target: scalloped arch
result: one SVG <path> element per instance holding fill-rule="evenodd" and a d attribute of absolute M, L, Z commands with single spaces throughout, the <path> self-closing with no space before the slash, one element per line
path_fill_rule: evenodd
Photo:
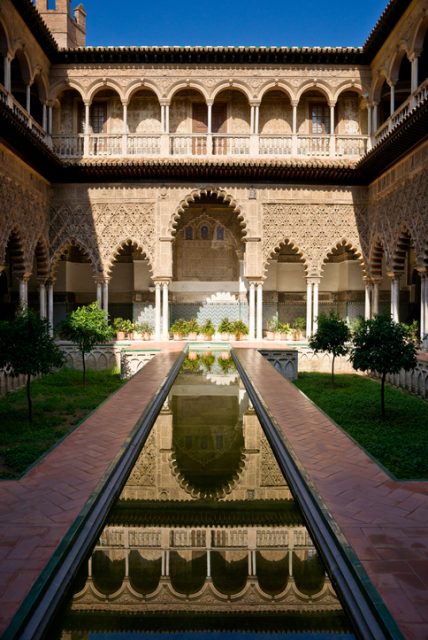
<path fill-rule="evenodd" d="M 130 245 L 140 250 L 148 264 L 149 268 L 151 274 L 153 274 L 153 267 L 149 252 L 144 248 L 143 244 L 136 240 L 130 237 L 125 238 L 117 243 L 115 249 L 111 253 L 106 262 L 105 267 L 105 275 L 111 278 L 111 273 L 114 268 L 117 256 L 119 255 L 121 251 L 126 245 Z"/>
<path fill-rule="evenodd" d="M 0 264 L 5 265 L 6 259 L 6 251 L 9 245 L 9 249 L 13 263 L 13 268 L 16 273 L 21 274 L 25 272 L 26 263 L 28 262 L 25 255 L 25 244 L 23 239 L 25 235 L 19 225 L 14 225 L 9 228 L 3 244 L 0 248 Z"/>
<path fill-rule="evenodd" d="M 409 249 L 416 246 L 416 240 L 411 230 L 408 225 L 402 224 L 398 232 L 395 236 L 391 249 L 391 266 L 393 271 L 400 273 L 404 271 L 404 268 L 406 256 Z"/>
<path fill-rule="evenodd" d="M 369 275 L 373 277 L 382 278 L 382 264 L 385 253 L 384 243 L 381 238 L 379 234 L 376 234 L 371 243 L 368 255 L 368 267 Z"/>
<path fill-rule="evenodd" d="M 168 231 L 171 236 L 175 235 L 177 225 L 180 218 L 185 209 L 205 195 L 212 195 L 216 196 L 218 200 L 227 204 L 231 207 L 236 214 L 242 228 L 243 235 L 246 235 L 247 231 L 247 220 L 243 212 L 241 207 L 233 197 L 224 190 L 220 188 L 207 188 L 203 189 L 195 189 L 182 200 L 173 214 L 169 222 Z"/>
<path fill-rule="evenodd" d="M 269 266 L 270 261 L 280 249 L 288 244 L 291 248 L 296 250 L 298 255 L 301 259 L 304 266 L 305 272 L 307 274 L 309 266 L 309 259 L 307 255 L 301 250 L 296 242 L 292 238 L 288 236 L 276 244 L 275 248 L 270 251 L 268 256 L 263 265 L 263 271 L 264 277 L 266 277 Z"/>
<path fill-rule="evenodd" d="M 321 273 L 324 271 L 324 266 L 329 258 L 333 254 L 334 249 L 343 247 L 350 251 L 354 254 L 357 259 L 360 266 L 363 272 L 363 276 L 367 276 L 367 267 L 360 247 L 355 246 L 353 242 L 348 240 L 347 238 L 343 237 L 330 247 L 325 256 L 322 260 L 321 265 Z"/>
<path fill-rule="evenodd" d="M 99 275 L 100 273 L 98 261 L 94 259 L 94 257 L 91 252 L 85 244 L 79 240 L 73 237 L 65 241 L 56 249 L 51 258 L 50 263 L 49 275 L 53 278 L 57 269 L 60 258 L 70 246 L 75 246 L 79 248 L 89 259 L 91 264 L 94 275 Z"/>

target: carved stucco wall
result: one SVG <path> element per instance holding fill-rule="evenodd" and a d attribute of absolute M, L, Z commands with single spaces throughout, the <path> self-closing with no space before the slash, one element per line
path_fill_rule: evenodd
<path fill-rule="evenodd" d="M 26 273 L 31 273 L 33 269 L 33 263 L 36 245 L 40 243 L 47 251 L 48 243 L 48 206 L 50 189 L 48 183 L 35 172 L 14 157 L 10 152 L 0 145 L 0 201 L 1 205 L 0 226 L 0 265 L 4 265 L 7 244 L 12 232 L 15 233 L 20 243 L 23 254 L 23 268 Z"/>
<path fill-rule="evenodd" d="M 371 185 L 369 192 L 369 219 L 370 223 L 369 234 L 369 254 L 372 263 L 376 244 L 381 243 L 385 254 L 385 265 L 387 271 L 394 271 L 393 264 L 398 242 L 403 233 L 409 233 L 414 244 L 416 255 L 416 264 L 421 270 L 427 266 L 428 250 L 428 144 L 425 144 L 387 172 Z"/>

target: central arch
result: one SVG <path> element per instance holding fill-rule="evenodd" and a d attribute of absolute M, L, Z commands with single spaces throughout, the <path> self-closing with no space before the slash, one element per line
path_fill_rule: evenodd
<path fill-rule="evenodd" d="M 243 263 L 245 250 L 244 237 L 246 233 L 246 222 L 240 207 L 231 195 L 219 189 L 205 189 L 194 191 L 181 201 L 171 221 L 170 233 L 173 238 L 172 252 L 173 258 L 173 280 L 171 284 L 172 303 L 171 314 L 173 321 L 182 318 L 188 319 L 196 317 L 199 323 L 203 323 L 210 318 L 216 328 L 224 317 L 234 320 L 242 319 L 247 323 L 248 309 L 243 271 Z"/>

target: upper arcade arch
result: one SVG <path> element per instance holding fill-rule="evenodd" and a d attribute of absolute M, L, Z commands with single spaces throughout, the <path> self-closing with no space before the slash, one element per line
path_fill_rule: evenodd
<path fill-rule="evenodd" d="M 167 95 L 160 99 L 166 103 L 172 104 L 171 103 L 175 97 L 176 98 L 178 93 L 185 91 L 192 91 L 197 94 L 201 95 L 202 99 L 207 103 L 209 99 L 209 95 L 207 91 L 202 82 L 194 81 L 196 80 L 188 81 L 184 81 L 180 80 L 172 85 Z"/>
<path fill-rule="evenodd" d="M 277 91 L 283 93 L 288 99 L 291 103 L 296 100 L 294 93 L 294 89 L 290 84 L 283 80 L 279 81 L 275 80 L 269 80 L 261 86 L 258 96 L 258 101 L 261 102 L 267 94 L 271 91 Z"/>
<path fill-rule="evenodd" d="M 216 87 L 214 87 L 211 93 L 211 100 L 216 101 L 221 93 L 227 91 L 236 91 L 244 95 L 248 101 L 248 104 L 254 100 L 249 87 L 243 82 L 240 82 L 234 79 L 228 82 L 223 82 L 219 83 Z"/>
<path fill-rule="evenodd" d="M 300 86 L 296 94 L 296 98 L 297 102 L 301 102 L 302 98 L 309 92 L 316 92 L 322 95 L 325 99 L 329 105 L 334 104 L 334 100 L 332 90 L 326 81 L 320 80 L 315 81 L 309 80 Z"/>
<path fill-rule="evenodd" d="M 145 79 L 146 80 L 136 80 L 129 85 L 125 91 L 123 97 L 123 104 L 129 104 L 134 96 L 139 92 L 144 91 L 151 92 L 157 99 L 160 103 L 161 99 L 159 87 L 155 83 Z"/>
<path fill-rule="evenodd" d="M 360 83 L 353 80 L 345 80 L 337 86 L 335 91 L 332 97 L 333 102 L 336 103 L 342 95 L 347 92 L 357 93 L 361 98 L 366 98 L 369 92 L 369 87 L 365 87 Z"/>
<path fill-rule="evenodd" d="M 117 96 L 123 105 L 125 101 L 122 88 L 120 84 L 115 80 L 111 78 L 105 78 L 107 79 L 98 80 L 94 81 L 88 88 L 84 97 L 85 104 L 92 104 L 96 96 L 102 91 L 109 90 L 117 94 Z"/>
<path fill-rule="evenodd" d="M 5 57 L 11 49 L 10 40 L 7 27 L 0 16 L 0 55 Z"/>
<path fill-rule="evenodd" d="M 48 95 L 48 99 L 50 102 L 54 102 L 59 99 L 62 94 L 66 91 L 71 90 L 75 91 L 80 97 L 83 103 L 85 94 L 83 87 L 77 82 L 72 79 L 66 81 L 62 80 L 50 86 Z"/>

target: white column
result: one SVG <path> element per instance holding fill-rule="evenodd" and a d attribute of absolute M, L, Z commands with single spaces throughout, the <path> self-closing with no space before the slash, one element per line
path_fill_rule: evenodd
<path fill-rule="evenodd" d="M 47 299 L 48 315 L 48 319 L 50 327 L 50 334 L 52 337 L 53 333 L 53 283 L 48 283 L 47 290 Z"/>
<path fill-rule="evenodd" d="M 415 92 L 418 86 L 418 57 L 415 55 L 411 60 L 411 93 Z"/>
<path fill-rule="evenodd" d="M 260 281 L 257 285 L 257 307 L 256 330 L 256 336 L 257 340 L 262 340 L 263 336 L 263 285 Z"/>
<path fill-rule="evenodd" d="M 378 281 L 374 281 L 373 286 L 373 290 L 372 311 L 372 315 L 374 316 L 379 314 L 379 283 Z"/>
<path fill-rule="evenodd" d="M 161 103 L 161 133 L 165 133 L 165 105 L 162 105 Z"/>
<path fill-rule="evenodd" d="M 19 298 L 20 306 L 23 307 L 27 307 L 28 305 L 28 279 L 24 276 L 19 282 Z"/>
<path fill-rule="evenodd" d="M 39 312 L 40 318 L 46 318 L 47 316 L 47 310 L 46 287 L 44 282 L 39 282 Z"/>
<path fill-rule="evenodd" d="M 96 285 L 96 300 L 100 309 L 102 306 L 102 284 L 101 282 L 97 282 Z"/>
<path fill-rule="evenodd" d="M 166 105 L 165 106 L 165 133 L 169 134 L 170 130 L 169 114 L 169 110 L 170 108 L 168 104 Z"/>
<path fill-rule="evenodd" d="M 163 282 L 162 285 L 163 292 L 162 319 L 162 334 L 164 339 L 168 341 L 169 333 L 169 317 L 168 294 L 168 282 Z"/>
<path fill-rule="evenodd" d="M 365 282 L 365 312 L 364 316 L 365 320 L 369 320 L 371 317 L 371 299 L 370 295 L 371 291 L 371 286 L 369 282 Z"/>
<path fill-rule="evenodd" d="M 425 274 L 424 283 L 425 281 L 424 292 L 424 311 L 423 315 L 424 319 L 424 335 L 428 335 L 428 274 Z"/>
<path fill-rule="evenodd" d="M 211 550 L 209 549 L 207 549 L 207 578 L 211 578 Z"/>
<path fill-rule="evenodd" d="M 249 286 L 249 338 L 254 340 L 255 334 L 255 283 L 250 281 Z"/>
<path fill-rule="evenodd" d="M 313 284 L 313 333 L 316 333 L 318 326 L 319 304 L 319 282 L 317 279 Z"/>
<path fill-rule="evenodd" d="M 308 279 L 307 282 L 307 289 L 306 312 L 306 337 L 309 338 L 312 334 L 312 281 Z"/>
<path fill-rule="evenodd" d="M 42 108 L 42 126 L 45 131 L 46 133 L 47 131 L 47 107 L 46 103 L 43 103 Z"/>
<path fill-rule="evenodd" d="M 127 104 L 123 104 L 123 125 L 122 146 L 122 153 L 124 156 L 127 155 L 128 151 L 128 132 L 127 111 Z"/>
<path fill-rule="evenodd" d="M 89 133 L 90 111 L 90 106 L 89 104 L 85 104 L 85 112 L 84 133 L 84 156 L 88 156 L 89 154 Z"/>
<path fill-rule="evenodd" d="M 52 135 L 53 125 L 53 107 L 54 106 L 50 105 L 48 107 L 48 135 Z"/>
<path fill-rule="evenodd" d="M 375 134 L 378 128 L 378 103 L 374 103 L 373 106 L 373 110 L 372 115 L 373 117 L 372 122 L 373 128 L 372 126 L 373 131 L 373 135 Z"/>
<path fill-rule="evenodd" d="M 27 114 L 31 114 L 31 89 L 30 85 L 26 85 L 26 111 L 29 113 Z"/>
<path fill-rule="evenodd" d="M 297 137 L 297 103 L 292 102 L 292 155 L 297 155 L 298 150 Z"/>
<path fill-rule="evenodd" d="M 368 103 L 367 104 L 367 150 L 370 150 L 372 146 L 372 115 L 372 107 L 373 106 Z"/>
<path fill-rule="evenodd" d="M 207 155 L 212 155 L 213 151 L 212 127 L 212 103 L 210 102 L 208 103 L 207 104 Z"/>
<path fill-rule="evenodd" d="M 108 315 L 108 290 L 109 286 L 108 284 L 108 280 L 105 280 L 103 283 L 103 309 Z"/>
<path fill-rule="evenodd" d="M 161 337 L 161 283 L 155 281 L 155 337 L 158 341 Z"/>
<path fill-rule="evenodd" d="M 391 314 L 392 318 L 395 322 L 399 322 L 399 302 L 400 280 L 398 275 L 393 275 L 391 282 Z"/>
<path fill-rule="evenodd" d="M 391 116 L 394 112 L 395 110 L 395 85 L 391 83 L 390 86 L 390 112 Z"/>
<path fill-rule="evenodd" d="M 8 54 L 4 58 L 4 85 L 7 92 L 11 92 L 11 59 Z"/>
<path fill-rule="evenodd" d="M 335 155 L 335 105 L 330 105 L 330 155 L 333 156 Z"/>
<path fill-rule="evenodd" d="M 254 132 L 254 127 L 255 117 L 254 106 L 250 106 L 250 134 L 253 134 Z"/>
<path fill-rule="evenodd" d="M 257 136 L 259 133 L 259 105 L 255 105 L 254 108 L 254 132 Z"/>

